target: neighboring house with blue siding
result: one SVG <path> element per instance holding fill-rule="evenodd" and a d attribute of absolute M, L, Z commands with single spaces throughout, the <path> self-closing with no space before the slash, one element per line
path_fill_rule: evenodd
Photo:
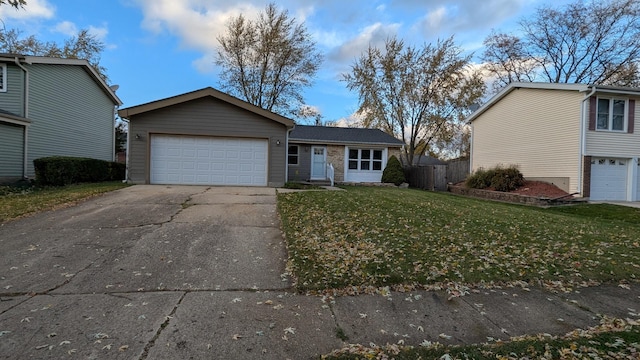
<path fill-rule="evenodd" d="M 122 103 L 115 93 L 89 64 L 86 60 L 53 58 L 7 54 L 0 54 L 0 182 L 34 177 L 33 159 L 50 156 L 63 156 L 86 157 L 110 161 L 114 160 L 115 132 L 115 111 Z"/>

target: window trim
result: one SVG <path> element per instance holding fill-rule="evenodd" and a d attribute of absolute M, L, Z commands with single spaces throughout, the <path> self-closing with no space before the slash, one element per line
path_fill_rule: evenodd
<path fill-rule="evenodd" d="M 348 171 L 359 171 L 374 172 L 383 171 L 384 167 L 384 149 L 376 148 L 353 148 L 349 147 L 347 153 L 347 167 Z M 362 151 L 369 151 L 369 157 L 365 159 L 362 158 Z M 380 151 L 380 159 L 375 159 L 374 155 L 376 151 Z M 376 162 L 380 163 L 380 169 L 375 171 L 374 163 Z M 353 169 L 350 166 L 352 161 L 357 162 L 357 167 Z M 353 151 L 357 151 L 357 157 L 352 158 L 350 152 Z M 368 165 L 368 169 L 363 169 L 362 165 L 365 161 Z"/>
<path fill-rule="evenodd" d="M 295 166 L 299 166 L 300 164 L 300 146 L 296 144 L 291 144 L 288 146 L 287 153 L 287 165 Z M 297 150 L 295 154 L 290 154 L 290 148 L 295 147 L 296 147 Z M 296 163 L 291 163 L 290 161 L 290 157 L 295 155 Z"/>
<path fill-rule="evenodd" d="M 6 63 L 2 63 L 1 65 L 0 63 L 0 69 L 2 76 L 2 81 L 0 81 L 0 87 L 1 85 L 0 92 L 7 92 L 7 65 Z"/>
<path fill-rule="evenodd" d="M 629 99 L 627 98 L 614 97 L 602 96 L 597 96 L 595 104 L 596 104 L 595 113 L 595 131 L 609 132 L 624 133 L 628 132 L 629 120 L 628 116 L 629 110 Z M 620 101 L 624 101 L 623 118 L 623 128 L 618 130 L 613 128 L 613 107 L 616 100 Z M 602 128 L 598 127 L 598 117 L 600 113 L 600 99 L 605 99 L 609 101 L 609 108 L 607 112 L 607 128 Z"/>

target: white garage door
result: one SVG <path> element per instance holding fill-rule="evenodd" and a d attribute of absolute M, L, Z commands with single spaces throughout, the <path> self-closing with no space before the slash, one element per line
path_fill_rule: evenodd
<path fill-rule="evenodd" d="M 164 135 L 151 135 L 150 162 L 150 183 L 155 184 L 225 185 L 260 186 L 267 186 L 267 153 L 268 145 L 267 140 Z"/>
<path fill-rule="evenodd" d="M 603 158 L 593 158 L 591 166 L 591 191 L 590 200 L 616 200 L 623 201 L 627 200 L 627 188 L 628 164 L 631 162 L 627 159 Z"/>

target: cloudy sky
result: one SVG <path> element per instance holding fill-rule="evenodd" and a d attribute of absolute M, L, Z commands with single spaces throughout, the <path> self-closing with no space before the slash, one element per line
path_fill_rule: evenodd
<path fill-rule="evenodd" d="M 121 85 L 117 93 L 126 107 L 144 103 L 210 86 L 217 87 L 219 71 L 212 62 L 218 44 L 216 38 L 224 29 L 228 19 L 242 13 L 249 18 L 255 17 L 270 1 L 254 0 L 28 0 L 24 10 L 15 10 L 5 5 L 0 8 L 0 18 L 6 29 L 18 28 L 25 35 L 36 35 L 40 40 L 62 42 L 80 29 L 87 28 L 107 45 L 100 63 L 106 67 L 111 83 Z M 559 6 L 569 1 L 562 0 L 281 0 L 274 3 L 305 24 L 325 58 L 313 86 L 304 93 L 308 105 L 318 108 L 325 120 L 332 121 L 347 118 L 357 109 L 357 96 L 349 92 L 340 80 L 342 73 L 348 72 L 355 59 L 370 45 L 381 46 L 387 37 L 396 36 L 409 44 L 420 45 L 453 36 L 457 44 L 470 53 L 481 54 L 483 39 L 494 29 L 502 31 L 514 31 L 518 21 L 542 5 L 553 4 Z"/>

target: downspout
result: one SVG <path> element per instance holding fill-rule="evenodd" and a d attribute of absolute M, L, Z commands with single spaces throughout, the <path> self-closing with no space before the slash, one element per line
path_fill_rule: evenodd
<path fill-rule="evenodd" d="M 29 113 L 29 74 L 28 69 L 23 66 L 20 62 L 18 57 L 15 57 L 14 60 L 15 64 L 23 70 L 25 75 L 23 80 L 24 86 L 23 117 L 28 119 Z M 28 126 L 24 126 L 23 143 L 23 178 L 26 179 L 28 178 Z"/>
<path fill-rule="evenodd" d="M 578 175 L 577 192 L 583 196 L 582 192 L 583 190 L 584 163 L 584 155 L 586 151 L 586 136 L 585 123 L 587 120 L 586 116 L 587 112 L 585 108 L 586 108 L 586 102 L 590 97 L 594 95 L 597 90 L 595 86 L 591 86 L 591 92 L 585 95 L 582 101 L 581 108 L 580 135 L 580 139 L 579 170 Z"/>

